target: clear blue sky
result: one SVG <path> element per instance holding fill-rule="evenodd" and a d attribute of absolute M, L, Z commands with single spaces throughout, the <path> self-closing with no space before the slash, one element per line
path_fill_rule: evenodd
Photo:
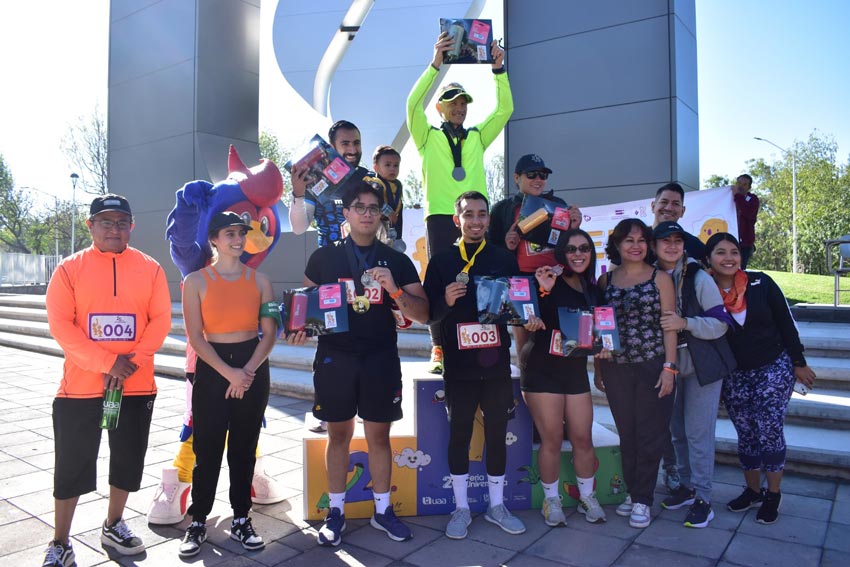
<path fill-rule="evenodd" d="M 850 51 L 850 0 L 696 0 L 699 86 L 700 149 L 700 175 L 703 180 L 713 173 L 734 176 L 744 169 L 747 158 L 779 156 L 779 152 L 767 144 L 753 140 L 753 135 L 767 138 L 784 148 L 806 137 L 816 129 L 837 139 L 841 161 L 846 164 L 850 150 L 850 74 L 847 70 Z M 0 49 L 4 81 L 0 94 L 0 150 L 11 167 L 18 186 L 27 186 L 70 199 L 70 167 L 57 147 L 68 125 L 77 116 L 90 112 L 96 101 L 106 106 L 108 47 L 108 0 L 38 0 L 12 1 L 0 0 Z"/>

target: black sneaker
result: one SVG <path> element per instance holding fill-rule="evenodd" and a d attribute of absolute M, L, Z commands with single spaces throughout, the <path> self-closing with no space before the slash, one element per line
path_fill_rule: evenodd
<path fill-rule="evenodd" d="M 676 510 L 694 504 L 695 498 L 695 491 L 680 484 L 678 488 L 668 497 L 663 500 L 662 507 L 669 510 Z"/>
<path fill-rule="evenodd" d="M 736 498 L 727 504 L 727 510 L 734 512 L 743 512 L 751 508 L 760 506 L 764 499 L 764 488 L 759 492 L 754 491 L 748 487 L 745 487 L 744 492 Z"/>
<path fill-rule="evenodd" d="M 253 528 L 250 516 L 243 518 L 237 518 L 232 521 L 231 528 L 231 539 L 241 542 L 242 546 L 248 550 L 255 550 L 262 549 L 265 545 L 261 536 L 257 535 Z"/>
<path fill-rule="evenodd" d="M 691 506 L 684 522 L 684 526 L 695 528 L 704 528 L 708 526 L 710 522 L 714 517 L 714 513 L 709 503 L 700 498 L 696 498 Z"/>
<path fill-rule="evenodd" d="M 144 551 L 145 547 L 141 539 L 136 536 L 121 517 L 112 526 L 107 526 L 105 521 L 102 527 L 101 540 L 102 544 L 112 548 L 122 555 L 133 555 L 138 554 Z"/>
<path fill-rule="evenodd" d="M 200 551 L 201 544 L 205 542 L 207 538 L 205 524 L 193 520 L 188 527 L 179 548 L 178 555 L 181 557 L 191 557 L 198 554 Z"/>
<path fill-rule="evenodd" d="M 49 542 L 48 548 L 45 551 L 45 557 L 42 567 L 75 567 L 75 555 L 70 542 L 67 546 L 56 540 Z"/>
<path fill-rule="evenodd" d="M 778 513 L 781 501 L 781 493 L 774 493 L 769 491 L 764 491 L 763 502 L 757 513 L 756 522 L 763 524 L 772 524 L 776 522 L 778 518 Z"/>

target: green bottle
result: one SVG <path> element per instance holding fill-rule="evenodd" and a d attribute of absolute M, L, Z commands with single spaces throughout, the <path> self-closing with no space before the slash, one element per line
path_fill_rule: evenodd
<path fill-rule="evenodd" d="M 101 429 L 110 430 L 116 429 L 118 425 L 121 403 L 123 395 L 123 387 L 104 391 L 102 419 L 100 425 Z"/>

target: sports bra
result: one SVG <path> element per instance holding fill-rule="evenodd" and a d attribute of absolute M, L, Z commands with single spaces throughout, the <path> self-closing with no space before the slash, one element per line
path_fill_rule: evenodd
<path fill-rule="evenodd" d="M 207 283 L 206 294 L 201 304 L 204 332 L 208 334 L 219 334 L 243 331 L 258 331 L 259 317 L 261 296 L 255 281 L 255 271 L 244 266 L 238 279 L 231 281 L 224 279 L 212 265 L 202 270 L 203 275 Z"/>

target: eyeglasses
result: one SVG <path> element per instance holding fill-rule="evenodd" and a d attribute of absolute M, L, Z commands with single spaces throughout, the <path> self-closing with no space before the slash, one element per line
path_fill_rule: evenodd
<path fill-rule="evenodd" d="M 382 210 L 376 205 L 371 205 L 367 206 L 361 203 L 350 206 L 358 215 L 364 215 L 368 212 L 369 216 L 378 216 Z"/>
<path fill-rule="evenodd" d="M 565 246 L 564 250 L 566 254 L 574 254 L 578 252 L 583 253 L 590 253 L 592 250 L 591 246 L 584 244 L 577 247 L 572 245 Z"/>
<path fill-rule="evenodd" d="M 116 227 L 120 231 L 124 231 L 129 230 L 132 225 L 132 222 L 124 220 L 119 221 L 115 221 L 104 219 L 98 219 L 93 222 L 98 223 L 103 229 L 108 231 Z"/>
<path fill-rule="evenodd" d="M 526 177 L 531 180 L 539 179 L 543 180 L 547 180 L 549 175 L 548 173 L 542 171 L 532 172 L 525 173 Z"/>

